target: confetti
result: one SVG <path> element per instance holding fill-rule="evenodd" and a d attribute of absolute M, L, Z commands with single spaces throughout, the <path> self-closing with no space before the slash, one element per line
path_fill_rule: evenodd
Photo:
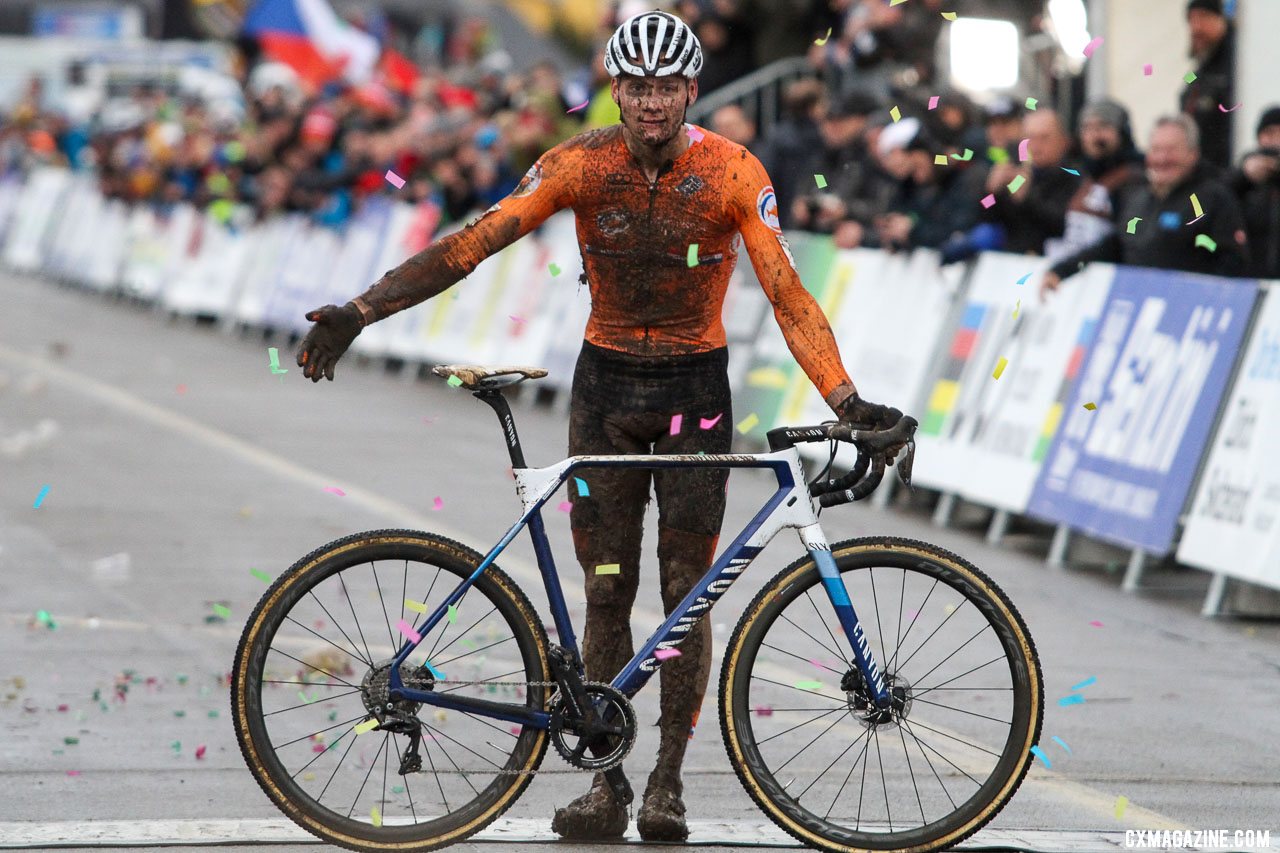
<path fill-rule="evenodd" d="M 890 115 L 895 124 L 901 120 L 901 114 L 899 109 L 895 104 L 890 110 Z"/>
<path fill-rule="evenodd" d="M 787 374 L 782 369 L 775 367 L 761 367 L 749 372 L 746 378 L 749 386 L 778 389 L 785 389 L 788 384 Z"/>
<path fill-rule="evenodd" d="M 827 184 L 826 180 L 824 176 L 820 174 L 815 174 L 814 176 L 817 187 L 820 189 L 826 188 Z"/>
<path fill-rule="evenodd" d="M 79 744 L 79 738 L 75 737 L 67 736 L 63 738 L 65 745 L 75 745 Z"/>
<path fill-rule="evenodd" d="M 377 806 L 372 806 L 370 813 L 371 821 L 374 827 L 381 827 L 383 823 L 381 813 Z"/>
<path fill-rule="evenodd" d="M 1030 159 L 1029 148 L 1029 138 L 1025 138 L 1020 141 L 1018 148 L 1018 152 L 1019 162 L 1025 162 Z"/>
<path fill-rule="evenodd" d="M 1204 216 L 1204 211 L 1196 194 L 1192 193 L 1190 196 L 1193 208 L 1197 218 Z"/>
<path fill-rule="evenodd" d="M 433 505 L 432 507 L 433 511 L 439 511 L 443 509 L 443 502 L 441 497 L 438 496 L 433 499 Z"/>
<path fill-rule="evenodd" d="M 463 383 L 461 379 L 455 375 L 448 377 L 447 382 L 448 385 L 455 388 L 461 386 Z"/>
<path fill-rule="evenodd" d="M 1017 280 L 1017 285 L 1024 285 L 1029 279 L 1032 273 L 1028 273 Z"/>
<path fill-rule="evenodd" d="M 1197 79 L 1197 75 L 1193 72 L 1189 72 L 1183 77 L 1184 83 L 1189 84 L 1193 83 Z"/>
<path fill-rule="evenodd" d="M 682 425 L 682 414 L 676 414 L 671 417 L 669 434 L 674 436 L 680 433 Z"/>
<path fill-rule="evenodd" d="M 1002 356 L 999 359 L 993 371 L 992 375 L 994 379 L 998 380 L 1004 371 L 1008 363 L 1007 358 Z"/>
<path fill-rule="evenodd" d="M 404 604 L 405 608 L 413 612 L 424 614 L 428 611 L 428 606 L 424 603 L 409 599 L 404 599 Z"/>
<path fill-rule="evenodd" d="M 176 392 L 180 395 L 185 394 L 187 390 L 187 386 L 184 384 L 180 384 L 175 388 Z"/>
<path fill-rule="evenodd" d="M 257 569 L 250 569 L 250 574 L 257 579 L 265 583 L 270 584 L 272 580 L 272 577 L 264 571 Z"/>
<path fill-rule="evenodd" d="M 952 22 L 956 21 L 958 16 L 956 12 L 940 12 L 941 16 L 945 19 Z"/>
<path fill-rule="evenodd" d="M 1038 102 L 1036 98 L 1032 97 L 1028 97 L 1025 102 L 1026 109 L 1034 111 L 1037 107 Z"/>
<path fill-rule="evenodd" d="M 1143 65 L 1143 72 L 1144 76 L 1152 76 L 1153 72 L 1153 65 L 1149 63 Z"/>
<path fill-rule="evenodd" d="M 700 418 L 699 423 L 700 429 L 705 430 L 713 428 L 721 419 L 724 413 L 720 413 L 713 418 L 708 419 L 706 418 Z"/>
<path fill-rule="evenodd" d="M 562 512 L 567 513 L 571 512 L 572 508 L 572 503 L 569 501 L 563 501 L 558 505 L 557 509 Z"/>
<path fill-rule="evenodd" d="M 524 318 L 514 315 L 509 315 L 509 319 L 518 324 L 521 324 L 525 322 Z"/>
<path fill-rule="evenodd" d="M 1038 745 L 1033 745 L 1029 750 L 1043 762 L 1046 768 L 1051 768 L 1051 763 L 1045 754 Z"/>
<path fill-rule="evenodd" d="M 1070 706 L 1076 704 L 1082 704 L 1086 701 L 1085 697 L 1078 694 L 1074 694 L 1060 698 L 1058 701 L 1059 706 L 1064 707 Z"/>
<path fill-rule="evenodd" d="M 1071 750 L 1067 744 L 1058 736 L 1053 736 L 1052 739 L 1057 743 L 1069 754 L 1071 754 Z"/>
<path fill-rule="evenodd" d="M 698 243 L 693 243 L 688 246 L 686 262 L 687 266 L 691 268 L 697 266 L 699 262 L 698 255 Z"/>
<path fill-rule="evenodd" d="M 759 716 L 771 716 L 773 712 L 772 707 L 767 705 L 759 705 L 752 710 Z"/>
<path fill-rule="evenodd" d="M 196 748 L 195 754 L 195 758 L 198 760 L 202 760 L 206 753 L 207 748 L 206 745 L 201 745 Z"/>
<path fill-rule="evenodd" d="M 446 680 L 446 676 L 442 672 L 438 670 L 428 661 L 424 661 L 423 666 L 428 669 L 428 670 L 436 680 L 441 681 Z"/>
<path fill-rule="evenodd" d="M 1096 683 L 1096 676 L 1092 676 L 1070 688 L 1073 692 Z"/>
<path fill-rule="evenodd" d="M 666 660 L 672 658 L 681 656 L 681 652 L 677 649 L 673 648 L 662 648 L 655 650 L 654 657 L 659 660 Z"/>
<path fill-rule="evenodd" d="M 994 194 L 989 194 L 981 200 L 982 206 L 988 209 L 995 205 L 996 201 Z"/>
<path fill-rule="evenodd" d="M 446 618 L 449 623 L 454 623 L 456 622 L 458 610 L 456 605 L 451 604 L 447 606 Z"/>
<path fill-rule="evenodd" d="M 1242 102 L 1230 108 L 1226 108 L 1221 102 L 1218 106 L 1219 110 L 1223 113 L 1229 113 L 1233 112 L 1238 109 L 1242 106 Z"/>
<path fill-rule="evenodd" d="M 1012 181 L 1008 185 L 1008 189 L 1011 194 L 1016 194 L 1026 182 L 1026 178 L 1022 175 L 1019 174 L 1014 177 Z"/>
<path fill-rule="evenodd" d="M 381 723 L 376 719 L 369 719 L 354 726 L 354 731 L 358 736 L 373 730 Z"/>
<path fill-rule="evenodd" d="M 324 491 L 334 494 L 338 496 L 345 496 L 346 492 L 337 487 L 325 487 Z"/>
<path fill-rule="evenodd" d="M 42 487 L 37 496 L 33 505 L 33 508 L 39 509 L 41 505 L 51 487 L 48 483 Z"/>
<path fill-rule="evenodd" d="M 1217 247 L 1216 242 L 1206 234 L 1203 233 L 1196 236 L 1195 242 L 1195 246 L 1204 248 L 1211 252 L 1215 252 Z"/>
<path fill-rule="evenodd" d="M 407 638 L 415 644 L 421 642 L 421 636 L 411 625 L 402 619 L 398 621 L 397 629 L 403 636 Z"/>
<path fill-rule="evenodd" d="M 578 495 L 583 497 L 590 496 L 588 484 L 580 478 L 576 477 L 574 479 L 578 491 Z"/>
<path fill-rule="evenodd" d="M 825 45 L 829 39 L 832 32 L 832 28 L 828 28 L 826 35 L 818 39 L 815 39 L 814 44 L 820 46 Z"/>
<path fill-rule="evenodd" d="M 934 164 L 940 166 L 945 166 L 949 164 L 949 158 L 945 155 L 935 155 Z"/>
<path fill-rule="evenodd" d="M 1015 320 L 1018 316 L 1020 311 L 1020 299 L 1018 299 L 1015 308 L 1012 315 Z"/>
<path fill-rule="evenodd" d="M 620 564 L 615 563 L 611 564 L 603 564 L 595 566 L 595 575 L 613 575 L 620 574 Z"/>
<path fill-rule="evenodd" d="M 686 127 L 686 133 L 690 140 L 694 143 L 701 141 L 705 135 L 701 130 L 696 127 L 690 125 Z"/>
<path fill-rule="evenodd" d="M 1092 39 L 1083 49 L 1083 55 L 1087 58 L 1092 58 L 1093 55 L 1097 48 L 1101 46 L 1105 40 L 1101 35 Z"/>
<path fill-rule="evenodd" d="M 1203 214 L 1195 218 L 1186 223 L 1188 225 L 1192 225 L 1204 218 Z"/>
<path fill-rule="evenodd" d="M 219 616 L 224 619 L 228 619 L 230 616 L 230 610 L 227 606 L 217 603 L 212 604 L 212 609 L 215 615 Z"/>
<path fill-rule="evenodd" d="M 557 264 L 553 263 L 549 263 L 548 269 L 552 277 L 557 277 L 561 272 L 561 268 Z"/>
<path fill-rule="evenodd" d="M 1094 411 L 1097 407 L 1095 403 L 1091 402 L 1083 404 L 1083 408 L 1090 411 Z"/>
<path fill-rule="evenodd" d="M 405 180 L 398 175 L 393 170 L 388 170 L 385 175 L 385 180 L 399 190 L 405 186 Z"/>
<path fill-rule="evenodd" d="M 1095 620 L 1089 622 L 1089 625 L 1096 627 L 1104 627 L 1104 624 L 1102 622 Z"/>
<path fill-rule="evenodd" d="M 590 98 L 582 103 L 576 106 L 571 108 L 566 111 L 567 114 L 573 113 L 581 110 L 587 107 L 590 102 Z"/>
<path fill-rule="evenodd" d="M 282 369 L 279 364 L 278 348 L 272 347 L 267 350 L 269 355 L 271 374 L 283 375 L 289 371 L 286 369 Z"/>
<path fill-rule="evenodd" d="M 1115 802 L 1114 813 L 1116 818 L 1122 818 L 1129 802 L 1126 796 L 1118 796 Z"/>
<path fill-rule="evenodd" d="M 1074 176 L 1079 177 L 1081 173 L 1077 170 L 1065 167 L 1061 167 L 1063 171 Z"/>
<path fill-rule="evenodd" d="M 971 160 L 973 156 L 973 152 L 971 149 L 965 148 L 963 155 L 957 154 L 952 154 L 951 157 L 962 162 L 966 162 Z"/>
<path fill-rule="evenodd" d="M 1127 222 L 1126 231 L 1129 234 L 1136 234 L 1136 228 L 1138 223 L 1142 221 L 1142 217 L 1133 217 Z"/>
<path fill-rule="evenodd" d="M 799 681 L 794 684 L 795 688 L 803 690 L 818 690 L 822 689 L 823 684 L 819 681 L 807 680 L 805 681 Z"/>
<path fill-rule="evenodd" d="M 753 412 L 736 425 L 736 429 L 742 434 L 746 434 L 759 423 L 759 417 Z"/>
<path fill-rule="evenodd" d="M 906 2 L 906 0 L 891 0 L 890 4 L 891 8 L 893 6 L 899 5 Z"/>
<path fill-rule="evenodd" d="M 937 108 L 940 100 L 940 96 L 935 96 L 930 97 L 928 104 L 928 110 L 931 111 Z"/>

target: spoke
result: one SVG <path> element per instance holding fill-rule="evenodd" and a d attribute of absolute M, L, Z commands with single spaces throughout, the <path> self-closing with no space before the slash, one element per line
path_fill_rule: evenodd
<path fill-rule="evenodd" d="M 436 730 L 424 722 L 423 724 L 432 734 L 437 747 L 438 747 L 461 777 L 478 797 L 479 792 L 471 782 L 466 773 L 453 759 L 436 734 Z"/>
<path fill-rule="evenodd" d="M 285 618 L 299 627 L 308 632 L 347 655 L 354 658 L 364 664 L 371 667 L 373 664 L 371 660 L 367 660 L 361 657 L 357 654 L 342 647 L 290 616 L 286 614 Z"/>
<path fill-rule="evenodd" d="M 455 661 L 460 660 L 469 656 L 505 643 L 515 640 L 516 639 L 513 635 L 505 639 L 497 641 L 486 646 L 479 647 L 447 660 L 433 662 L 433 665 L 441 669 Z"/>
<path fill-rule="evenodd" d="M 917 736 L 911 726 L 903 721 L 908 731 L 920 746 L 926 747 L 936 755 L 941 758 L 980 788 L 982 784 L 968 773 L 953 762 L 931 745 L 926 743 Z"/>
<path fill-rule="evenodd" d="M 958 607 L 946 616 L 946 617 L 911 654 L 911 655 L 898 666 L 898 671 L 904 670 L 907 665 L 922 648 L 934 637 L 961 608 L 967 599 L 965 599 Z"/>
<path fill-rule="evenodd" d="M 1001 655 L 975 667 L 935 686 L 921 689 L 913 689 L 913 696 L 918 696 L 934 690 L 970 690 L 974 691 L 989 690 L 1013 690 L 1013 687 L 984 687 L 964 688 L 960 687 L 950 688 L 944 686 L 994 663 L 1006 660 L 1005 655 Z"/>
<path fill-rule="evenodd" d="M 756 742 L 756 746 L 758 747 L 776 738 L 830 715 L 831 714 L 842 710 L 842 707 L 836 706 L 801 723 Z"/>
<path fill-rule="evenodd" d="M 384 751 L 384 769 L 382 783 L 382 795 L 380 803 L 384 818 L 386 813 L 386 791 L 387 771 L 390 754 L 389 748 Z M 385 738 L 383 744 L 389 747 L 392 742 L 392 738 Z"/>
<path fill-rule="evenodd" d="M 317 604 L 326 615 L 331 623 L 339 630 L 350 645 L 354 648 L 358 648 L 357 644 L 350 637 L 345 630 L 315 594 L 313 589 L 308 590 L 308 594 Z M 370 654 L 366 662 L 372 667 L 372 657 Z M 368 651 L 366 647 L 366 653 L 368 656 Z"/>
<path fill-rule="evenodd" d="M 432 727 L 424 722 L 423 725 L 427 727 L 430 731 L 438 737 L 442 736 L 455 744 L 465 750 L 489 764 L 497 770 L 500 771 L 502 767 L 469 747 L 463 743 L 443 732 Z"/>
<path fill-rule="evenodd" d="M 430 597 L 441 571 L 440 567 L 436 567 L 436 573 L 429 587 L 427 594 L 421 599 L 421 603 L 426 604 L 430 601 Z M 417 630 L 419 624 L 418 619 L 427 619 L 427 612 L 415 616 L 412 627 Z"/>
<path fill-rule="evenodd" d="M 385 605 L 385 599 L 382 593 L 379 579 L 376 572 L 376 566 L 374 562 L 370 561 L 371 570 L 375 580 L 375 587 L 377 590 L 381 605 L 384 614 L 384 618 L 388 632 L 391 647 L 394 649 L 398 648 L 389 620 L 389 615 Z"/>
<path fill-rule="evenodd" d="M 846 786 L 854 771 L 865 756 L 870 744 L 869 737 L 864 743 L 859 756 L 851 766 L 848 774 L 840 787 L 823 817 L 824 821 L 828 819 L 831 812 Z"/>
<path fill-rule="evenodd" d="M 761 645 L 785 655 L 790 656 L 806 663 L 812 664 L 813 660 L 783 649 L 774 646 L 761 640 Z M 844 673 L 819 662 L 818 667 L 843 677 Z"/>
<path fill-rule="evenodd" d="M 354 744 L 356 739 L 352 738 L 348 743 L 338 763 L 331 774 L 320 794 L 316 799 L 317 803 L 321 802 L 324 796 L 340 768 L 345 761 L 345 759 L 350 752 Z M 327 748 L 325 752 L 319 753 L 313 761 L 321 757 L 329 751 Z M 307 768 L 304 765 L 303 771 Z"/>
<path fill-rule="evenodd" d="M 863 799 L 865 792 L 865 784 L 867 768 L 869 767 L 869 760 L 863 762 L 863 767 L 862 776 L 859 793 L 859 798 L 857 814 L 856 818 L 855 829 L 860 828 L 860 821 Z M 868 739 L 868 747 L 870 743 L 870 739 Z"/>
<path fill-rule="evenodd" d="M 460 632 L 455 637 L 450 643 L 439 649 L 433 648 L 430 656 L 434 657 L 437 653 L 442 654 L 450 648 L 453 644 L 458 642 L 482 621 L 498 609 L 494 606 L 469 626 Z M 443 632 L 437 642 L 443 639 Z M 463 601 L 459 600 L 459 607 Z"/>
<path fill-rule="evenodd" d="M 887 788 L 887 781 L 885 778 L 882 753 L 878 738 L 878 726 L 873 731 L 877 751 L 877 755 L 885 798 L 886 811 L 889 827 L 889 832 L 893 831 L 892 819 Z"/>
<path fill-rule="evenodd" d="M 274 748 L 277 752 L 285 747 L 301 741 L 310 739 L 317 735 L 322 734 L 333 729 L 348 725 L 354 724 L 367 718 L 368 714 L 362 713 L 361 715 L 325 728 L 278 745 L 274 745 Z"/>
<path fill-rule="evenodd" d="M 512 733 L 509 729 L 505 729 L 495 724 L 473 712 L 465 711 L 461 711 L 467 716 L 513 739 L 518 740 L 519 735 Z"/>
<path fill-rule="evenodd" d="M 751 679 L 760 681 L 782 687 L 787 689 L 794 690 L 821 697 L 836 702 L 843 706 L 844 700 L 826 695 L 813 690 L 798 687 L 769 679 L 762 676 L 752 674 Z"/>
<path fill-rule="evenodd" d="M 795 795 L 795 799 L 798 801 L 842 758 L 846 755 L 848 751 L 858 744 L 870 730 L 865 730 L 862 734 L 837 755 L 835 759 L 811 782 L 800 793 Z"/>
<path fill-rule="evenodd" d="M 782 765 L 775 769 L 773 773 L 779 772 L 798 757 L 836 725 L 842 721 L 843 717 L 838 716 L 831 724 L 797 752 Z"/>
<path fill-rule="evenodd" d="M 373 770 L 376 765 L 377 757 L 375 753 L 375 758 L 371 763 L 364 779 L 353 800 L 352 805 L 348 812 L 347 817 L 351 817 L 363 791 Z M 390 739 L 384 737 L 382 745 L 379 749 L 380 754 Z"/>
<path fill-rule="evenodd" d="M 824 709 L 819 707 L 810 707 L 806 708 L 769 708 L 773 713 L 792 712 L 805 712 L 820 711 Z M 837 710 L 835 709 L 826 709 L 827 710 Z"/>
<path fill-rule="evenodd" d="M 824 628 L 832 642 L 832 647 L 828 647 L 821 641 L 807 632 L 783 613 L 779 613 L 781 616 L 825 650 L 832 654 L 837 659 L 843 660 L 847 657 L 839 651 L 840 645 L 829 625 L 816 606 L 811 595 L 811 590 L 805 590 L 805 596 L 818 621 Z"/>
<path fill-rule="evenodd" d="M 283 651 L 271 646 L 269 650 L 288 658 L 308 668 L 313 669 L 338 682 L 356 690 L 360 689 L 355 685 L 331 673 L 312 664 L 297 658 Z"/>
<path fill-rule="evenodd" d="M 928 824 L 924 811 L 922 800 L 914 774 L 914 770 L 911 763 L 904 734 L 900 725 L 898 728 L 901 740 L 908 766 L 909 773 L 920 810 L 922 825 Z"/>
<path fill-rule="evenodd" d="M 969 743 L 963 739 L 939 730 L 933 728 L 915 719 L 914 724 L 919 727 L 966 745 L 972 748 L 988 754 L 998 759 L 1000 755 L 976 744 Z"/>
<path fill-rule="evenodd" d="M 350 611 L 357 626 L 357 629 L 369 659 L 372 660 L 372 656 L 369 649 L 362 627 L 356 614 L 344 578 L 338 577 L 339 585 L 348 603 Z M 393 651 L 396 647 L 393 642 Z"/>
<path fill-rule="evenodd" d="M 1010 725 L 1012 720 L 1003 720 L 993 717 L 962 709 L 956 708 L 927 700 L 923 700 L 913 696 L 912 701 L 926 704 L 981 718 L 1006 725 Z"/>
<path fill-rule="evenodd" d="M 894 652 L 890 657 L 890 661 L 896 658 L 897 652 L 901 645 L 902 639 L 901 633 L 902 625 L 903 608 L 905 601 L 905 581 L 907 572 L 902 570 L 902 582 L 900 592 L 897 625 L 895 632 L 895 641 Z"/>
<path fill-rule="evenodd" d="M 415 823 L 417 822 L 416 809 L 409 781 L 410 774 L 399 774 L 404 783 L 405 790 L 409 801 L 411 815 Z M 398 743 L 398 737 L 393 734 L 393 740 L 398 758 L 403 756 Z"/>
<path fill-rule="evenodd" d="M 923 675 L 916 680 L 921 681 L 925 679 L 948 661 L 975 639 L 987 631 L 988 625 L 983 625 L 978 631 L 967 640 L 955 649 L 936 665 Z"/>
<path fill-rule="evenodd" d="M 954 812 L 957 807 L 954 801 L 933 764 L 928 755 L 924 750 L 923 745 L 913 732 L 906 728 L 906 733 L 911 735 L 917 746 L 943 790 L 949 801 Z"/>
<path fill-rule="evenodd" d="M 402 583 L 402 590 L 400 612 L 400 619 L 404 620 L 405 603 L 407 596 L 407 578 L 408 560 L 406 559 L 404 563 L 404 571 Z"/>
<path fill-rule="evenodd" d="M 929 589 L 907 628 L 898 644 L 890 661 L 886 666 L 886 671 L 895 671 L 894 667 L 897 657 L 910 633 L 923 611 L 930 597 L 940 582 L 936 578 Z"/>
<path fill-rule="evenodd" d="M 874 567 L 870 567 L 868 570 L 870 578 L 873 604 L 876 614 L 876 621 L 878 634 L 880 642 L 879 648 L 882 654 L 887 656 L 886 645 L 885 647 L 878 602 L 878 598 L 874 581 Z M 874 650 L 868 649 L 868 658 L 874 658 Z"/>
<path fill-rule="evenodd" d="M 263 718 L 269 717 L 284 712 L 301 708 L 314 707 L 319 702 L 336 700 L 335 699 L 361 692 L 359 689 L 338 694 L 335 696 L 329 696 L 322 700 L 318 700 L 315 702 L 305 702 L 302 704 L 292 706 L 263 714 Z"/>
<path fill-rule="evenodd" d="M 447 796 L 444 791 L 441 779 L 441 775 L 435 765 L 430 750 L 427 746 L 427 742 L 423 739 L 422 744 L 423 751 L 427 754 L 428 761 L 432 769 L 432 774 L 435 778 L 447 812 L 452 810 L 448 803 Z M 406 775 L 406 784 L 408 778 Z"/>

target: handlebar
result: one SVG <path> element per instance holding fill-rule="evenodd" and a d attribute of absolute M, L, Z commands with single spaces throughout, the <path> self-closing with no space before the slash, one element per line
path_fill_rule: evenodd
<path fill-rule="evenodd" d="M 850 442 L 857 448 L 857 459 L 850 471 L 837 479 L 810 483 L 810 493 L 818 498 L 821 507 L 829 507 L 863 499 L 872 493 L 882 481 L 886 465 L 886 451 L 895 446 L 905 446 L 908 452 L 898 463 L 899 478 L 909 487 L 914 456 L 914 434 L 919 422 L 909 416 L 904 416 L 892 427 L 878 431 L 874 426 L 840 422 L 804 427 L 783 427 L 767 432 L 770 448 L 775 451 L 801 443 L 828 440 Z"/>

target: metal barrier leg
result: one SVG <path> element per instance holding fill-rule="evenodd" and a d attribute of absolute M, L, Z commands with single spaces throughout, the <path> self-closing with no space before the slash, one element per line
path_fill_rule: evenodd
<path fill-rule="evenodd" d="M 1059 569 L 1064 567 L 1070 540 L 1070 528 L 1065 525 L 1057 525 L 1046 560 L 1048 567 Z"/>
<path fill-rule="evenodd" d="M 940 498 L 934 512 L 932 520 L 934 525 L 940 527 L 948 527 L 957 499 L 956 493 L 943 493 Z"/>
<path fill-rule="evenodd" d="M 872 505 L 875 509 L 880 510 L 886 509 L 894 496 L 898 481 L 894 478 L 886 476 L 877 490 L 873 493 L 872 500 Z"/>
<path fill-rule="evenodd" d="M 999 545 L 1007 531 L 1010 518 L 1010 512 L 1002 509 L 996 509 L 993 514 L 986 536 L 986 543 L 992 545 Z"/>
<path fill-rule="evenodd" d="M 1139 590 L 1147 553 L 1141 549 L 1134 549 L 1131 554 L 1122 585 L 1122 591 L 1131 592 Z"/>
<path fill-rule="evenodd" d="M 1201 613 L 1202 617 L 1213 617 L 1223 615 L 1221 607 L 1223 599 L 1227 590 L 1229 579 L 1225 573 L 1214 573 L 1202 607 Z"/>

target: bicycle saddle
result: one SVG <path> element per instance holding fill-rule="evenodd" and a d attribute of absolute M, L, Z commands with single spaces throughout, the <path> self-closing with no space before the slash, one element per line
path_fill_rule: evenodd
<path fill-rule="evenodd" d="M 518 375 L 518 379 L 509 380 L 510 384 L 528 379 L 544 378 L 548 373 L 547 369 L 515 366 L 497 367 L 490 367 L 475 365 L 437 365 L 432 368 L 433 374 L 443 377 L 457 377 L 465 388 L 472 390 L 480 388 L 483 380 L 495 376 Z"/>

